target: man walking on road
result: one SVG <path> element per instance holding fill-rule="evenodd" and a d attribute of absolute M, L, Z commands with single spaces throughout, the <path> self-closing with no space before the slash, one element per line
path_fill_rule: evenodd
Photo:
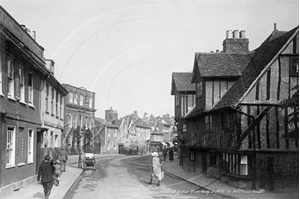
<path fill-rule="evenodd" d="M 62 172 L 66 172 L 66 163 L 68 159 L 68 155 L 65 149 L 65 147 L 62 147 L 61 152 L 60 150 L 60 154 L 59 156 L 61 160 L 61 166 L 62 166 L 61 170 Z"/>
<path fill-rule="evenodd" d="M 41 179 L 42 186 L 43 184 L 45 198 L 48 199 L 50 195 L 53 185 L 54 177 L 53 179 L 55 169 L 49 155 L 45 155 L 44 160 L 40 165 L 38 174 L 37 179 L 38 183 Z"/>

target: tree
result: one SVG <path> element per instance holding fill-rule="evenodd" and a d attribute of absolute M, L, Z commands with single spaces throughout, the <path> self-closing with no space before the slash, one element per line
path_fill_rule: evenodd
<path fill-rule="evenodd" d="M 281 108 L 289 108 L 293 109 L 293 112 L 288 115 L 288 123 L 293 125 L 294 126 L 294 130 L 290 131 L 288 134 L 289 137 L 294 139 L 296 143 L 297 147 L 298 146 L 299 130 L 299 85 L 297 85 L 292 88 L 292 91 L 294 91 L 294 93 L 291 98 L 287 99 L 281 101 Z"/>

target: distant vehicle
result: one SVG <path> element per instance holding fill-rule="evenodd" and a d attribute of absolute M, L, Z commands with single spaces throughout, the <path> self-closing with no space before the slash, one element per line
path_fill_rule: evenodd
<path fill-rule="evenodd" d="M 88 169 L 96 170 L 95 165 L 96 162 L 95 157 L 93 153 L 85 153 L 84 156 L 84 160 L 82 162 L 82 167 L 84 171 Z"/>

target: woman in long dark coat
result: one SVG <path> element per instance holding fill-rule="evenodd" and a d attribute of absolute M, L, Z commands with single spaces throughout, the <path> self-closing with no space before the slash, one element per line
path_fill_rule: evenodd
<path fill-rule="evenodd" d="M 169 160 L 172 161 L 174 160 L 173 153 L 173 148 L 170 148 L 169 153 Z"/>

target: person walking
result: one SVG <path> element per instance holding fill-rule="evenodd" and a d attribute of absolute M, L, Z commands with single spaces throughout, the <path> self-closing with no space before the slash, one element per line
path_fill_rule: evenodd
<path fill-rule="evenodd" d="M 62 173 L 61 169 L 62 169 L 61 163 L 60 159 L 57 159 L 54 163 L 55 170 L 54 177 L 54 184 L 57 186 L 59 186 L 59 183 L 60 177 Z"/>
<path fill-rule="evenodd" d="M 60 150 L 59 158 L 61 161 L 61 166 L 62 166 L 61 170 L 62 172 L 66 172 L 66 164 L 68 159 L 68 155 L 65 149 L 65 147 L 62 147 L 61 152 Z"/>
<path fill-rule="evenodd" d="M 168 150 L 166 146 L 164 146 L 163 153 L 164 161 L 166 161 L 166 157 L 167 157 Z"/>
<path fill-rule="evenodd" d="M 40 182 L 41 180 L 42 186 L 43 184 L 45 198 L 48 199 L 50 195 L 52 187 L 53 187 L 54 176 L 54 172 L 55 168 L 54 169 L 53 163 L 50 159 L 50 157 L 49 155 L 45 155 L 44 159 L 42 162 L 39 167 L 39 173 L 38 171 L 37 181 Z"/>
<path fill-rule="evenodd" d="M 171 149 L 170 147 L 169 154 L 169 160 L 172 161 L 174 160 L 173 151 L 172 147 Z"/>
<path fill-rule="evenodd" d="M 151 155 L 153 156 L 152 161 L 151 176 L 149 184 L 152 184 L 153 177 L 155 177 L 158 181 L 157 186 L 160 186 L 160 182 L 162 179 L 162 174 L 161 167 L 163 163 L 164 162 L 160 163 L 160 159 L 158 158 L 158 154 L 157 152 L 153 152 Z"/>

